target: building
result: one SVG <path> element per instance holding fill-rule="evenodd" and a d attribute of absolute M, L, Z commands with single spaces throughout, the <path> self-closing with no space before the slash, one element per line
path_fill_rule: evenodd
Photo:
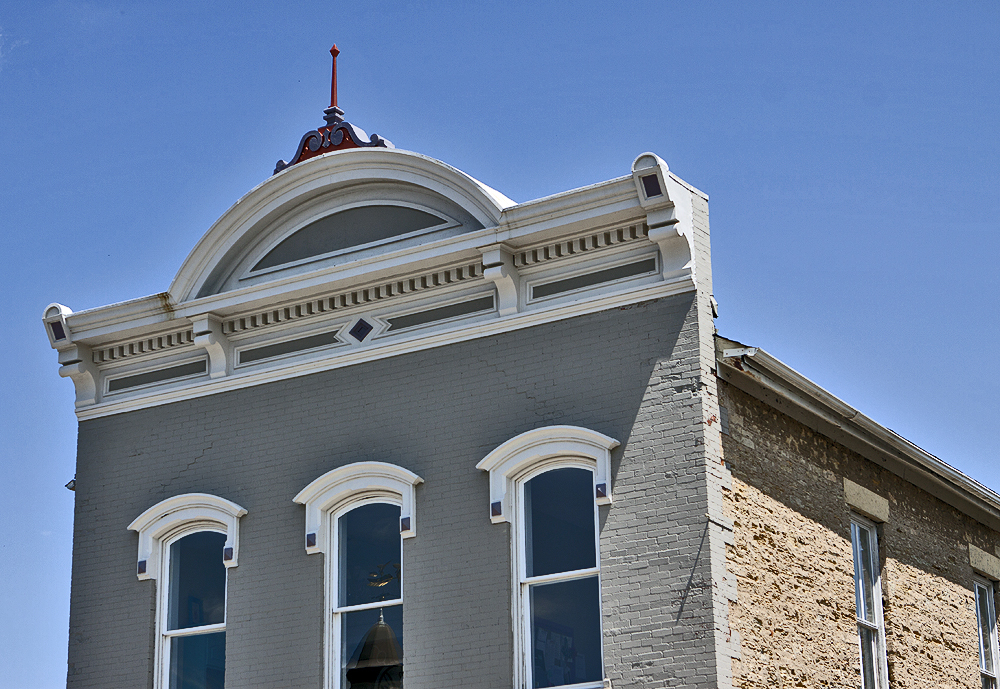
<path fill-rule="evenodd" d="M 715 336 L 707 197 L 646 152 L 620 178 L 520 204 L 440 161 L 402 150 L 345 122 L 334 97 L 323 127 L 305 134 L 294 156 L 212 225 L 162 294 L 77 313 L 53 303 L 42 318 L 64 375 L 74 381 L 79 430 L 68 687 L 260 687 L 577 687 L 995 687 L 997 674 L 996 593 L 1000 570 L 1000 497 L 867 418 L 761 350 Z"/>

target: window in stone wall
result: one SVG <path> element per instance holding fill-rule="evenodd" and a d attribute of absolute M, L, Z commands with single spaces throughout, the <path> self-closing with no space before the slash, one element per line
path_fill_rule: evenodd
<path fill-rule="evenodd" d="M 981 680 L 983 689 L 998 689 L 998 652 L 997 629 L 993 588 L 992 582 L 984 579 L 977 578 L 974 583 L 975 595 Z"/>
<path fill-rule="evenodd" d="M 879 564 L 877 531 L 874 524 L 858 516 L 852 516 L 851 528 L 856 605 L 862 685 L 862 689 L 888 689 L 888 678 L 885 648 L 885 637 Z"/>

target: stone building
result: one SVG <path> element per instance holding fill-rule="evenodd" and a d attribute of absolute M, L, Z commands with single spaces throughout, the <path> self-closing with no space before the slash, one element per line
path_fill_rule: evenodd
<path fill-rule="evenodd" d="M 162 294 L 80 312 L 53 303 L 42 318 L 64 375 L 74 381 L 79 424 L 68 687 L 184 688 L 537 687 L 993 687 L 996 682 L 995 584 L 1000 577 L 1000 497 L 877 424 L 760 350 L 715 336 L 707 197 L 645 152 L 617 179 L 520 204 L 446 164 L 393 146 L 347 123 L 334 102 L 326 112 L 326 125 L 305 135 L 293 159 L 237 202 L 208 230 Z"/>

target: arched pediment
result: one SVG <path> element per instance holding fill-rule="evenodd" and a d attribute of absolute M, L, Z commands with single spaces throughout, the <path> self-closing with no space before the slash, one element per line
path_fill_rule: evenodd
<path fill-rule="evenodd" d="M 426 242 L 497 225 L 503 210 L 514 202 L 452 167 L 423 155 L 392 149 L 354 149 L 327 154 L 286 169 L 256 187 L 233 206 L 207 232 L 182 265 L 169 291 L 176 303 L 319 270 L 361 258 L 407 250 Z"/>

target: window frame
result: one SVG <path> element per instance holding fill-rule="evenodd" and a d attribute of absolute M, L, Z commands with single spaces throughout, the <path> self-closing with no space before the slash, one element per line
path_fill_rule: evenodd
<path fill-rule="evenodd" d="M 876 684 L 872 689 L 889 689 L 884 614 L 882 602 L 882 593 L 879 540 L 876 523 L 852 512 L 850 521 L 855 605 L 855 618 L 857 629 L 859 664 L 861 675 L 861 688 L 870 689 L 864 685 L 865 662 L 861 631 L 862 627 L 874 632 L 877 646 L 873 661 L 877 666 L 873 668 Z M 871 580 L 873 614 L 875 618 L 875 623 L 868 622 L 859 614 L 858 601 L 863 592 L 859 587 L 861 580 L 860 559 L 861 553 L 859 540 L 855 538 L 855 529 L 865 531 L 869 536 L 871 544 Z"/>
<path fill-rule="evenodd" d="M 595 540 L 595 567 L 532 577 L 527 576 L 527 556 L 526 552 L 528 520 L 525 514 L 524 488 L 530 480 L 550 471 L 569 468 L 587 470 L 591 476 L 592 496 L 597 487 L 597 468 L 594 463 L 578 457 L 556 457 L 538 463 L 514 478 L 515 526 L 512 540 L 513 588 L 515 617 L 514 621 L 515 655 L 515 667 L 520 666 L 519 678 L 516 674 L 516 685 L 529 689 L 533 686 L 533 661 L 531 633 L 531 613 L 530 590 L 533 585 L 579 580 L 597 576 L 599 599 L 600 674 L 601 680 L 557 686 L 552 689 L 602 689 L 605 685 L 603 618 L 603 600 L 601 584 L 600 531 L 599 511 L 596 501 L 592 502 Z"/>
<path fill-rule="evenodd" d="M 984 688 L 986 679 L 992 680 L 994 688 L 1000 687 L 1000 652 L 998 640 L 998 630 L 995 600 L 995 584 L 990 580 L 980 576 L 974 576 L 973 594 L 973 600 L 977 625 L 977 646 L 979 654 L 979 672 Z M 994 666 L 992 672 L 987 671 L 985 667 L 985 649 L 982 642 L 983 630 L 983 621 L 980 615 L 979 601 L 980 597 L 981 590 L 987 602 L 990 628 L 989 633 L 990 651 Z"/>
<path fill-rule="evenodd" d="M 403 502 L 400 496 L 387 491 L 374 491 L 342 502 L 330 510 L 327 526 L 330 547 L 325 560 L 325 603 L 324 607 L 326 652 L 325 657 L 326 676 L 324 686 L 330 689 L 343 689 L 341 683 L 341 671 L 343 647 L 341 616 L 349 612 L 362 611 L 386 606 L 387 601 L 350 606 L 339 606 L 340 545 L 339 524 L 340 518 L 355 509 L 371 504 L 390 504 L 403 509 Z M 402 607 L 404 602 L 403 573 L 403 536 L 400 532 L 400 597 L 389 604 Z M 405 649 L 403 660 L 405 670 Z"/>
<path fill-rule="evenodd" d="M 210 531 L 223 534 L 226 538 L 221 556 L 226 570 L 226 608 L 228 608 L 228 569 L 238 566 L 239 548 L 239 521 L 248 511 L 232 501 L 208 493 L 185 493 L 165 499 L 150 507 L 129 524 L 128 529 L 138 533 L 138 552 L 135 573 L 139 581 L 156 580 L 153 628 L 154 635 L 153 674 L 153 689 L 166 689 L 169 685 L 169 655 L 164 655 L 163 632 L 167 623 L 169 599 L 169 546 L 185 536 L 202 531 Z M 171 637 L 195 635 L 192 633 L 181 633 Z M 207 633 L 203 628 L 195 628 Z"/>
<path fill-rule="evenodd" d="M 551 425 L 526 431 L 504 442 L 486 455 L 476 466 L 489 474 L 489 502 L 486 506 L 491 524 L 511 523 L 510 541 L 511 555 L 511 614 L 513 637 L 513 687 L 526 689 L 530 673 L 528 669 L 530 648 L 525 638 L 527 614 L 521 591 L 521 546 L 525 521 L 517 504 L 524 502 L 516 496 L 524 490 L 520 486 L 527 480 L 547 470 L 576 467 L 589 469 L 594 477 L 593 490 L 597 566 L 600 562 L 600 535 L 599 506 L 612 504 L 611 452 L 620 446 L 619 441 L 591 429 L 568 425 Z M 605 641 L 603 634 L 603 595 L 601 595 L 601 682 L 562 686 L 576 688 L 603 687 L 606 680 Z M 600 593 L 600 577 L 598 573 L 598 589 Z"/>
<path fill-rule="evenodd" d="M 226 578 L 223 615 L 225 620 L 220 623 L 174 630 L 167 630 L 169 616 L 171 583 L 170 578 L 170 546 L 188 536 L 198 533 L 209 532 L 227 535 L 226 528 L 213 521 L 186 522 L 159 538 L 159 572 L 157 589 L 155 658 L 156 678 L 153 686 L 157 689 L 170 689 L 170 647 L 173 639 L 183 637 L 202 635 L 226 631 L 228 611 L 228 567 L 224 567 Z M 220 551 L 219 556 L 224 565 L 223 555 Z"/>
<path fill-rule="evenodd" d="M 365 461 L 348 464 L 329 471 L 313 480 L 294 497 L 292 501 L 305 507 L 305 550 L 308 555 L 324 553 L 324 601 L 323 605 L 324 625 L 324 689 L 334 689 L 340 685 L 340 628 L 334 629 L 334 609 L 340 607 L 335 575 L 339 562 L 339 544 L 338 525 L 340 516 L 360 505 L 374 503 L 389 503 L 400 507 L 399 531 L 401 540 L 400 565 L 402 577 L 403 559 L 402 541 L 416 536 L 417 521 L 415 487 L 424 481 L 420 476 L 398 465 L 382 462 Z"/>

